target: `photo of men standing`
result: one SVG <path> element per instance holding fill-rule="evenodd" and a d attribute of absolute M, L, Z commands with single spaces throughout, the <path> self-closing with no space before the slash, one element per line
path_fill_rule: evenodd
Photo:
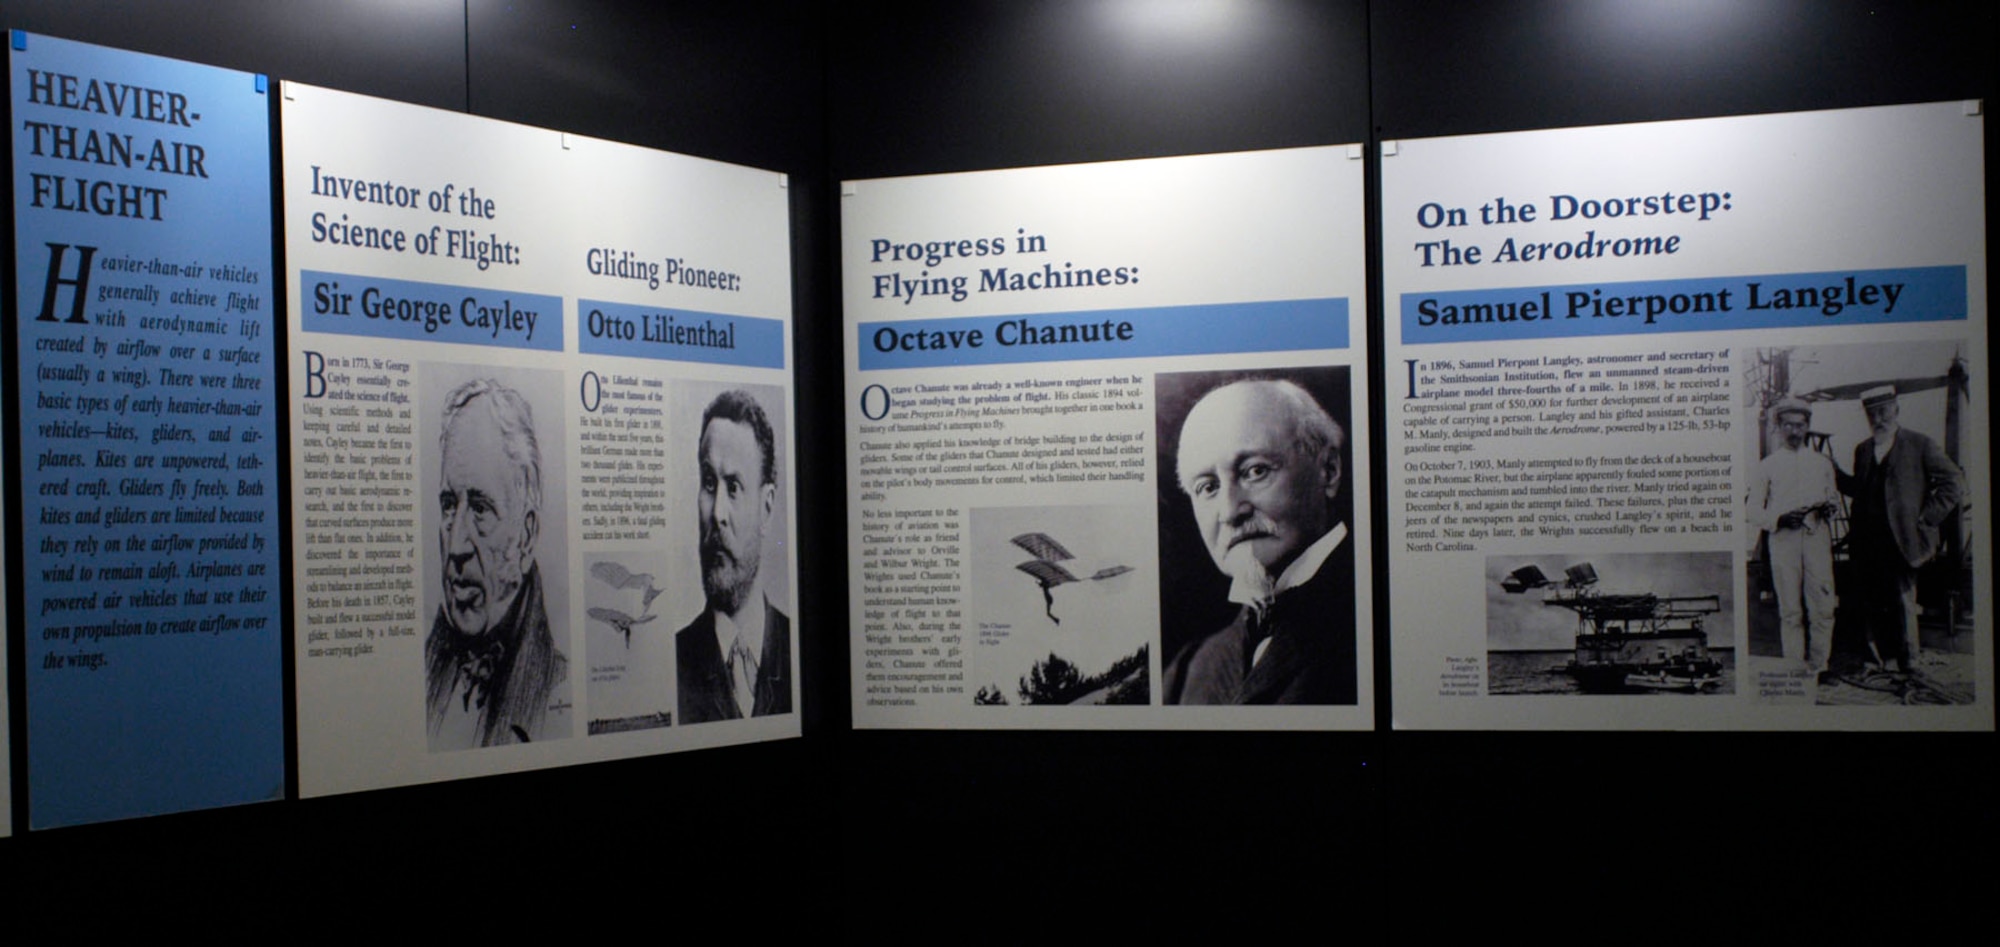
<path fill-rule="evenodd" d="M 1749 592 L 1748 646 L 1759 699 L 1822 705 L 1967 704 L 1977 700 L 1979 656 L 1970 487 L 1980 455 L 1970 437 L 1971 380 L 1959 341 L 1939 340 L 1890 344 L 1773 347 L 1752 350 L 1746 380 L 1762 404 L 1765 423 L 1750 429 L 1749 445 L 1757 457 L 1745 497 L 1745 566 Z M 1831 580 L 1821 581 L 1820 544 L 1827 545 Z"/>

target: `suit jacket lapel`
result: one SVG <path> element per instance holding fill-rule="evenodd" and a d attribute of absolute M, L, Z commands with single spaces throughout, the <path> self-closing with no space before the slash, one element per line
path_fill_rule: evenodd
<path fill-rule="evenodd" d="M 1297 680 L 1307 662 L 1308 655 L 1302 644 L 1302 636 L 1294 630 L 1290 633 L 1280 633 L 1273 636 L 1262 657 L 1249 671 L 1241 685 L 1239 703 L 1270 703 L 1280 696 L 1288 685 Z"/>
<path fill-rule="evenodd" d="M 753 689 L 752 716 L 776 713 L 779 699 L 778 689 L 784 687 L 784 697 L 789 698 L 788 670 L 789 648 L 786 639 L 788 630 L 777 610 L 766 599 L 764 639 L 759 658 L 759 670 Z"/>

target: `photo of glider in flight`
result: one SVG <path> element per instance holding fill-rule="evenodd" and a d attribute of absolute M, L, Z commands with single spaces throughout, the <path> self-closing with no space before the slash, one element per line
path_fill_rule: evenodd
<path fill-rule="evenodd" d="M 1045 533 L 1031 532 L 1012 537 L 1011 542 L 1037 558 L 1033 560 L 1017 564 L 1016 568 L 1037 580 L 1045 600 L 1045 610 L 1050 620 L 1059 625 L 1062 620 L 1053 614 L 1053 588 L 1066 583 L 1103 580 L 1132 571 L 1130 566 L 1120 564 L 1100 568 L 1086 578 L 1080 578 L 1060 563 L 1076 559 L 1063 545 Z"/>
<path fill-rule="evenodd" d="M 654 586 L 652 574 L 635 574 L 618 562 L 600 561 L 591 565 L 590 575 L 615 589 L 642 588 L 641 616 L 632 616 L 613 608 L 594 606 L 587 609 L 587 615 L 592 619 L 604 622 L 623 635 L 629 649 L 633 626 L 647 623 L 658 617 L 650 612 L 651 605 L 663 590 Z"/>

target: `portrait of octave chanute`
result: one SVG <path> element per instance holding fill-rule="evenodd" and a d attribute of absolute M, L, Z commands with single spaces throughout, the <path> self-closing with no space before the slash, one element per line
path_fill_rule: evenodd
<path fill-rule="evenodd" d="M 1339 705 L 1357 702 L 1353 547 L 1346 424 L 1349 402 L 1347 368 L 1324 367 L 1253 372 L 1162 374 L 1156 377 L 1156 416 L 1160 461 L 1161 608 L 1165 703 L 1191 705 L 1256 704 Z"/>

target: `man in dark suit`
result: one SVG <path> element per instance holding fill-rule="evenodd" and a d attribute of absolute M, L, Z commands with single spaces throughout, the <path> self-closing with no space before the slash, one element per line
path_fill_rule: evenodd
<path fill-rule="evenodd" d="M 1916 596 L 1917 570 L 1940 553 L 1940 525 L 1958 508 L 1964 492 L 1963 473 L 1934 441 L 1924 435 L 1899 427 L 1899 399 L 1893 386 L 1882 386 L 1861 393 L 1872 436 L 1856 446 L 1852 474 L 1839 476 L 1840 491 L 1852 497 L 1850 544 L 1860 583 L 1858 602 L 1873 642 L 1893 649 L 1905 673 L 1912 671 L 1920 653 Z"/>
<path fill-rule="evenodd" d="M 443 597 L 425 642 L 428 740 L 433 752 L 568 737 L 567 664 L 547 619 L 536 555 L 542 497 L 539 449 L 529 402 L 515 390 L 488 378 L 464 383 L 447 396 L 441 435 L 439 546 Z"/>
<path fill-rule="evenodd" d="M 1251 380 L 1228 384 L 1206 394 L 1190 411 L 1180 432 L 1176 477 L 1190 499 L 1197 525 L 1216 567 L 1234 580 L 1228 598 L 1242 607 L 1231 624 L 1184 649 L 1165 666 L 1167 704 L 1353 704 L 1357 700 L 1353 588 L 1353 555 L 1346 525 L 1334 518 L 1333 504 L 1342 483 L 1344 432 L 1307 390 L 1288 380 Z"/>
<path fill-rule="evenodd" d="M 764 536 L 775 506 L 775 437 L 765 412 L 749 393 L 737 390 L 720 394 L 704 411 L 699 449 L 700 482 L 699 509 L 700 555 L 706 606 L 702 613 L 676 636 L 679 722 L 690 723 L 788 713 L 791 709 L 790 627 L 788 617 L 767 601 L 760 578 Z"/>

